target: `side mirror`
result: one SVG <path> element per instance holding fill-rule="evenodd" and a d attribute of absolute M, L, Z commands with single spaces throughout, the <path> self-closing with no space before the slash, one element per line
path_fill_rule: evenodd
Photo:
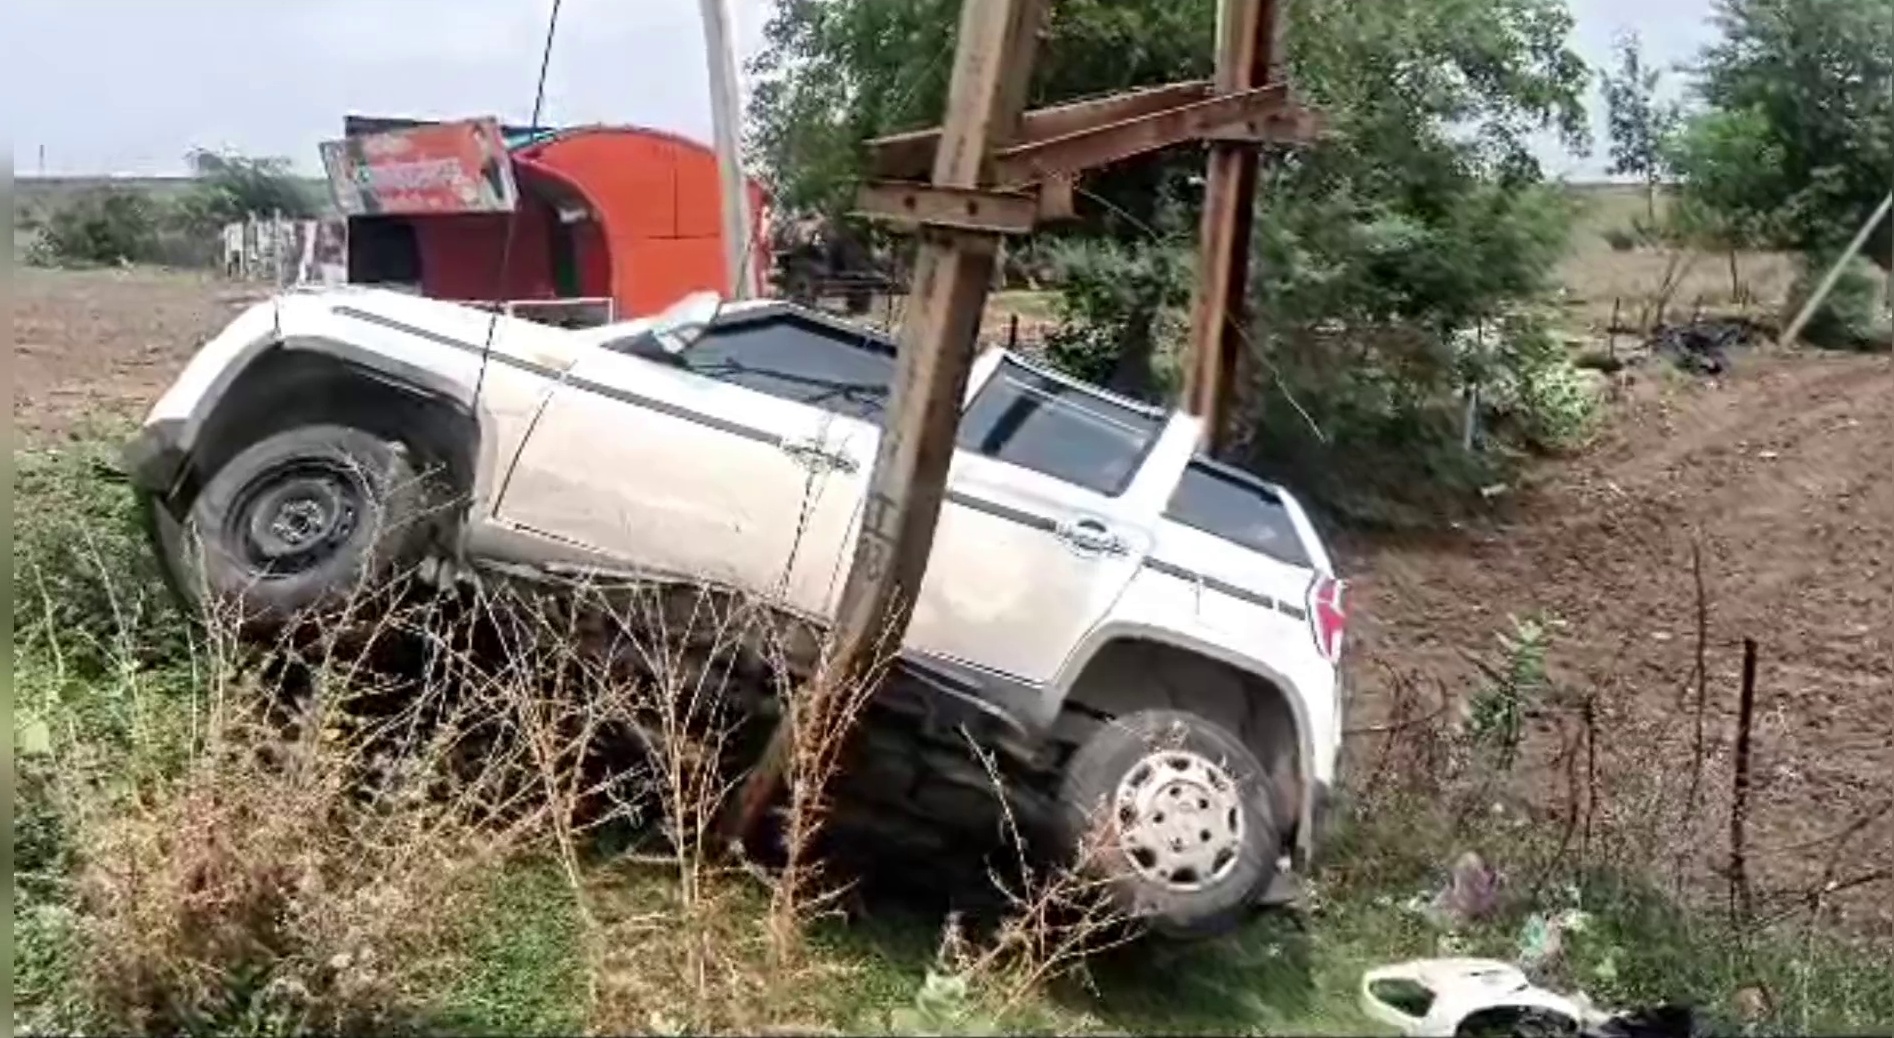
<path fill-rule="evenodd" d="M 648 333 L 666 353 L 675 356 L 681 354 L 702 337 L 722 307 L 722 298 L 715 291 L 704 291 L 691 294 L 676 302 L 652 319 Z"/>

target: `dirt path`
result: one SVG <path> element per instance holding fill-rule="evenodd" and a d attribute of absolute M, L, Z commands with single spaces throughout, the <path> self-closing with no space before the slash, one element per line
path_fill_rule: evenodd
<path fill-rule="evenodd" d="M 1755 760 L 1754 873 L 1759 888 L 1800 889 L 1816 881 L 1832 849 L 1823 838 L 1894 803 L 1894 360 L 1884 357 L 1752 357 L 1727 383 L 1674 386 L 1631 406 L 1594 450 L 1545 474 L 1508 521 L 1458 538 L 1373 547 L 1362 552 L 1356 671 L 1366 715 L 1385 705 L 1391 683 L 1385 665 L 1447 678 L 1451 688 L 1468 688 L 1473 674 L 1461 650 L 1489 650 L 1508 615 L 1544 609 L 1569 624 L 1550 652 L 1554 676 L 1576 687 L 1597 689 L 1614 716 L 1678 736 L 1695 728 L 1696 595 L 1691 571 L 1692 543 L 1700 544 L 1708 617 L 1708 767 L 1698 868 L 1714 863 L 1726 852 L 1727 748 L 1732 739 L 1743 637 L 1760 642 Z M 1863 829 L 1839 864 L 1840 879 L 1894 864 L 1894 813 Z M 1894 923 L 1887 886 L 1856 891 L 1855 908 Z M 1693 768 L 1692 737 L 1676 739 L 1671 757 L 1646 764 L 1678 775 Z"/>

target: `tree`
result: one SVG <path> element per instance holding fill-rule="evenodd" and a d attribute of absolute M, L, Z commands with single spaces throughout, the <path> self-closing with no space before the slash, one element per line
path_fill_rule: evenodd
<path fill-rule="evenodd" d="M 872 137 L 939 124 L 943 114 L 961 0 L 781 0 L 765 29 L 765 47 L 750 66 L 758 81 L 751 106 L 750 150 L 784 210 L 836 217 L 848 212 L 865 163 L 862 143 Z M 1050 5 L 1049 20 L 1035 65 L 1029 104 L 1038 105 L 1131 87 L 1209 75 L 1213 56 L 1215 0 L 1061 0 Z M 1131 162 L 1089 179 L 1086 186 L 1096 202 L 1093 225 L 1136 234 L 1157 210 L 1160 198 L 1176 193 L 1202 164 L 1170 155 Z"/>
<path fill-rule="evenodd" d="M 1742 250 L 1776 239 L 1774 204 L 1791 192 L 1779 176 L 1784 156 L 1758 112 L 1706 113 L 1692 122 L 1689 129 L 1667 141 L 1668 162 L 1673 168 L 1691 170 L 1690 177 L 1669 215 L 1667 233 L 1702 250 L 1724 253 L 1728 259 L 1732 298 L 1743 298 L 1738 256 Z"/>
<path fill-rule="evenodd" d="M 1679 119 L 1678 106 L 1657 99 L 1662 71 L 1645 65 L 1640 39 L 1634 31 L 1621 34 L 1615 42 L 1618 60 L 1617 69 L 1605 71 L 1602 80 L 1610 142 L 1610 174 L 1637 176 L 1646 188 L 1648 217 L 1655 226 L 1657 188 L 1666 170 L 1668 153 L 1667 142 Z"/>
<path fill-rule="evenodd" d="M 179 225 L 195 234 L 211 233 L 225 225 L 252 217 L 282 216 L 288 219 L 307 219 L 317 215 L 316 202 L 304 183 L 294 175 L 288 159 L 275 157 L 257 158 L 198 149 L 188 155 L 195 178 L 191 188 L 177 203 L 176 218 Z"/>
<path fill-rule="evenodd" d="M 1390 0 L 1368 5 L 1339 0 L 1303 0 L 1293 7 L 1292 59 L 1298 85 L 1329 118 L 1335 133 L 1314 147 L 1273 164 L 1258 222 L 1256 370 L 1249 407 L 1250 466 L 1292 481 L 1340 512 L 1368 521 L 1429 522 L 1501 476 L 1505 452 L 1471 455 L 1461 449 L 1460 391 L 1478 385 L 1494 419 L 1506 418 L 1522 447 L 1552 446 L 1574 422 L 1554 418 L 1541 404 L 1568 398 L 1550 391 L 1565 370 L 1533 310 L 1553 285 L 1553 271 L 1569 239 L 1571 208 L 1563 192 L 1545 182 L 1530 144 L 1535 133 L 1550 128 L 1574 151 L 1583 151 L 1588 135 L 1582 99 L 1590 71 L 1570 47 L 1571 15 L 1561 0 Z"/>
<path fill-rule="evenodd" d="M 1888 193 L 1894 162 L 1894 0 L 1719 0 L 1717 19 L 1720 36 L 1702 55 L 1693 91 L 1701 106 L 1683 130 L 1673 158 L 1686 198 L 1726 226 L 1756 235 L 1756 244 L 1796 251 L 1809 256 L 1834 255 Z M 1868 245 L 1868 256 L 1885 270 L 1893 262 L 1894 230 L 1884 224 Z"/>
<path fill-rule="evenodd" d="M 1518 312 L 1545 291 L 1570 227 L 1567 203 L 1544 179 L 1533 153 L 1535 137 L 1550 128 L 1575 151 L 1584 149 L 1586 64 L 1569 46 L 1572 20 L 1563 0 L 1298 0 L 1290 9 L 1286 39 L 1296 88 L 1327 116 L 1332 133 L 1311 147 L 1269 152 L 1250 293 L 1261 314 L 1251 346 L 1257 378 L 1246 382 L 1251 466 L 1295 479 L 1320 500 L 1362 518 L 1397 519 L 1368 498 L 1428 484 L 1447 497 L 1492 482 L 1486 462 L 1461 451 L 1457 392 L 1468 378 L 1512 380 L 1522 401 L 1544 400 L 1541 373 L 1557 365 Z M 768 30 L 751 143 L 786 207 L 841 211 L 860 177 L 863 138 L 939 122 L 958 0 L 785 0 Z M 1063 328 L 1051 356 L 1069 369 L 1143 396 L 1166 392 L 1195 245 L 1201 149 L 1184 148 L 1086 178 L 1092 215 L 1061 250 Z M 1035 72 L 1032 103 L 1043 104 L 1119 88 L 1207 76 L 1213 58 L 1213 0 L 1058 0 Z M 1496 329 L 1476 358 L 1474 328 Z M 1407 514 L 1431 519 L 1438 511 L 1424 504 Z"/>

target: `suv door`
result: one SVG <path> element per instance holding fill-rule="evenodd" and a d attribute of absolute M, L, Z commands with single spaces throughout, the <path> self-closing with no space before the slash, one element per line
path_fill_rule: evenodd
<path fill-rule="evenodd" d="M 936 538 L 903 648 L 927 660 L 967 664 L 1026 683 L 1050 682 L 1074 646 L 1097 624 L 1129 583 L 1152 544 L 1162 494 L 1147 493 L 1140 471 L 1167 427 L 1164 415 L 1002 356 L 973 393 L 963 414 Z M 831 430 L 832 443 L 857 458 L 870 459 L 856 472 L 854 499 L 860 501 L 880 430 L 844 420 Z M 811 554 L 798 561 L 795 584 L 828 592 L 825 610 L 832 616 L 841 587 L 839 567 L 812 573 L 819 557 Z M 843 543 L 839 559 L 850 558 L 853 543 Z M 849 530 L 850 542 L 858 530 L 858 514 Z"/>
<path fill-rule="evenodd" d="M 763 314 L 739 312 L 716 321 L 701 341 L 674 358 L 638 337 L 589 349 L 567 375 L 527 440 L 499 504 L 499 518 L 535 533 L 593 548 L 634 568 L 708 580 L 763 593 L 779 592 L 809 531 L 808 512 L 828 494 L 828 476 L 851 462 L 823 450 L 830 412 L 807 401 L 865 394 L 878 406 L 887 382 L 872 362 L 866 372 L 837 371 L 836 344 L 800 334 Z M 830 535 L 839 543 L 846 526 Z M 892 360 L 872 357 L 890 370 Z"/>

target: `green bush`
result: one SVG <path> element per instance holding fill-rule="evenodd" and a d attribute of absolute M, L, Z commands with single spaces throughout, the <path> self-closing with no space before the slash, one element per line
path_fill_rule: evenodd
<path fill-rule="evenodd" d="M 1585 440 L 1596 416 L 1596 384 L 1576 368 L 1545 317 L 1522 303 L 1544 290 L 1544 270 L 1565 240 L 1571 211 L 1546 190 L 1461 185 L 1448 210 L 1425 218 L 1384 207 L 1363 212 L 1342 195 L 1272 196 L 1257 243 L 1257 332 L 1248 340 L 1250 379 L 1240 389 L 1242 461 L 1288 483 L 1331 512 L 1368 524 L 1430 525 L 1467 509 L 1484 488 L 1506 479 L 1520 456 L 1561 451 Z M 1048 359 L 1079 377 L 1146 399 L 1173 397 L 1178 387 L 1193 255 L 1189 235 L 1173 229 L 1171 237 L 1129 242 L 1090 240 L 1055 245 L 1061 325 L 1048 340 Z M 1482 450 L 1465 447 L 1465 391 L 1479 387 Z"/>
<path fill-rule="evenodd" d="M 16 225 L 40 232 L 25 258 L 36 266 L 83 267 L 145 263 L 178 266 L 205 266 L 217 262 L 218 235 L 224 225 L 251 217 L 301 219 L 317 216 L 318 206 L 307 185 L 295 176 L 287 159 L 258 158 L 199 150 L 189 155 L 195 178 L 189 190 L 171 203 L 143 191 L 108 185 L 89 189 L 45 213 L 16 214 Z"/>
<path fill-rule="evenodd" d="M 145 193 L 109 186 L 89 189 L 47 215 L 27 259 L 41 266 L 86 266 L 126 264 L 151 261 L 158 253 L 163 209 Z"/>
<path fill-rule="evenodd" d="M 1584 442 L 1596 426 L 1599 398 L 1596 378 L 1579 369 L 1573 356 L 1540 314 L 1511 315 L 1495 324 L 1493 350 L 1468 356 L 1464 376 L 1469 384 L 1480 386 L 1484 424 L 1507 445 L 1540 454 L 1558 454 Z"/>
<path fill-rule="evenodd" d="M 176 204 L 172 219 L 180 229 L 199 236 L 215 235 L 227 223 L 244 221 L 247 217 L 302 219 L 317 216 L 316 201 L 304 183 L 294 176 L 290 161 L 279 157 L 254 158 L 199 149 L 188 156 L 194 172 L 193 186 Z"/>
<path fill-rule="evenodd" d="M 1060 291 L 1056 311 L 1060 323 L 1047 339 L 1047 359 L 1076 376 L 1136 398 L 1157 399 L 1176 391 L 1178 375 L 1173 362 L 1182 332 L 1181 310 L 1189 301 L 1191 256 L 1183 245 L 1160 242 L 1126 243 L 1103 239 L 1060 242 L 1046 249 Z"/>
<path fill-rule="evenodd" d="M 1510 771 L 1517 759 L 1529 717 L 1538 709 L 1550 686 L 1546 670 L 1546 655 L 1551 632 L 1560 622 L 1540 613 L 1523 619 L 1509 615 L 1512 631 L 1496 634 L 1499 650 L 1496 660 L 1474 660 L 1484 679 L 1474 690 L 1468 702 L 1467 734 L 1475 747 L 1487 753 L 1489 761 L 1502 772 Z"/>
<path fill-rule="evenodd" d="M 1823 348 L 1869 352 L 1885 351 L 1894 348 L 1894 327 L 1890 323 L 1881 279 L 1872 263 L 1855 256 L 1847 265 L 1828 296 L 1811 317 L 1802 334 L 1803 341 Z M 1790 292 L 1784 320 L 1789 321 L 1799 312 L 1834 263 L 1833 257 L 1805 257 L 1801 274 Z"/>

